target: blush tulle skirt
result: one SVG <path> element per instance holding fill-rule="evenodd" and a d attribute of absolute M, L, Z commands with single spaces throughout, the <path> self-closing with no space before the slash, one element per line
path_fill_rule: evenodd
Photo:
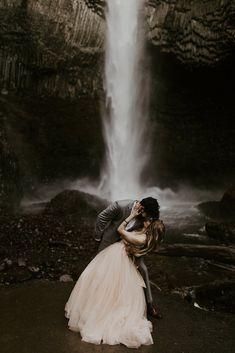
<path fill-rule="evenodd" d="M 145 283 L 142 278 L 133 262 L 128 256 L 126 252 L 124 243 L 122 241 L 111 245 L 102 251 L 90 262 L 77 281 L 65 306 L 65 316 L 69 319 L 68 324 L 69 328 L 73 331 L 80 332 L 83 341 L 98 344 L 102 343 L 112 345 L 119 344 L 123 344 L 131 348 L 137 348 L 141 345 L 149 345 L 154 343 L 151 336 L 152 326 L 151 322 L 147 320 L 146 313 L 146 304 L 144 292 Z"/>

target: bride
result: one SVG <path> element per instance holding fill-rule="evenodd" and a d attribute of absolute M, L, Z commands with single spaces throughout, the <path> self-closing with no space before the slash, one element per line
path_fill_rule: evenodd
<path fill-rule="evenodd" d="M 133 209 L 127 219 L 120 224 L 118 231 L 122 240 L 109 246 L 99 253 L 96 256 L 87 266 L 79 278 L 65 306 L 65 316 L 69 319 L 68 324 L 70 330 L 80 332 L 83 341 L 98 344 L 102 343 L 112 345 L 121 343 L 131 348 L 137 348 L 141 345 L 150 345 L 154 343 L 151 335 L 152 327 L 151 322 L 147 320 L 146 311 L 146 304 L 144 292 L 145 284 L 138 270 L 138 257 L 144 255 L 156 247 L 157 240 L 156 231 L 157 233 L 156 221 L 145 220 L 143 228 L 137 231 L 129 232 L 125 230 L 126 225 L 135 217 L 140 214 L 141 211 L 137 205 Z"/>

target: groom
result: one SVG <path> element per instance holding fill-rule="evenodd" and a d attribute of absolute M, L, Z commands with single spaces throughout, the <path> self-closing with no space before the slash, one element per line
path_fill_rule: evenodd
<path fill-rule="evenodd" d="M 98 215 L 95 226 L 95 240 L 100 243 L 98 251 L 101 251 L 110 245 L 120 240 L 120 236 L 117 231 L 118 226 L 128 217 L 133 207 L 137 205 L 141 209 L 141 214 L 134 219 L 127 225 L 126 230 L 129 231 L 135 230 L 143 226 L 143 220 L 149 219 L 158 220 L 160 221 L 158 227 L 159 241 L 162 241 L 165 232 L 165 228 L 163 222 L 159 220 L 159 206 L 158 201 L 150 196 L 140 201 L 124 200 L 116 201 L 110 205 Z M 163 317 L 157 310 L 153 303 L 153 299 L 150 284 L 147 268 L 142 256 L 139 261 L 139 269 L 145 281 L 146 287 L 145 294 L 146 298 L 148 315 L 160 319 Z"/>

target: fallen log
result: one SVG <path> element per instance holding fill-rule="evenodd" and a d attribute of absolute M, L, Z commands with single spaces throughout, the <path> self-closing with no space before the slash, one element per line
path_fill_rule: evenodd
<path fill-rule="evenodd" d="M 235 272 L 235 266 L 230 264 L 223 264 L 215 262 L 209 260 L 208 259 L 207 264 L 213 267 L 215 267 L 228 271 Z"/>
<path fill-rule="evenodd" d="M 180 244 L 170 245 L 166 244 L 157 248 L 154 252 L 156 254 L 166 256 L 181 257 L 179 256 L 198 257 L 213 260 L 225 263 L 235 264 L 235 247 L 229 246 L 204 245 L 200 245 Z"/>

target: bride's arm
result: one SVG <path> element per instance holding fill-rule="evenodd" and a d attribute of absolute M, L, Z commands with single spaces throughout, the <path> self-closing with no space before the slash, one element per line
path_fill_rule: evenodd
<path fill-rule="evenodd" d="M 117 230 L 119 233 L 122 239 L 131 244 L 137 245 L 141 245 L 144 244 L 146 238 L 145 234 L 136 236 L 135 234 L 134 236 L 134 232 L 129 232 L 125 230 L 126 225 L 134 218 L 139 214 L 141 213 L 140 210 L 134 208 L 134 209 L 131 213 L 119 226 Z"/>

